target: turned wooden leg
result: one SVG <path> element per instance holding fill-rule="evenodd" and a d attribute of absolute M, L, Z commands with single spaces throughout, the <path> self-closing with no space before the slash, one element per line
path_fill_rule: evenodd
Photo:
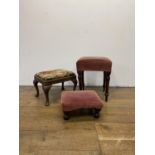
<path fill-rule="evenodd" d="M 79 85 L 79 89 L 82 90 L 82 71 L 78 71 L 78 75 Z"/>
<path fill-rule="evenodd" d="M 108 99 L 109 91 L 109 86 L 110 76 L 110 72 L 106 72 L 106 79 L 105 92 L 105 100 L 107 103 Z"/>
<path fill-rule="evenodd" d="M 45 86 L 46 85 L 42 85 L 42 86 L 46 99 L 45 105 L 48 106 L 49 104 L 49 95 L 48 94 L 51 87 L 51 85 Z"/>
<path fill-rule="evenodd" d="M 33 83 L 37 93 L 36 94 L 35 96 L 38 97 L 39 95 L 38 82 L 34 77 Z"/>
<path fill-rule="evenodd" d="M 103 93 L 105 91 L 106 81 L 106 74 L 107 73 L 103 72 Z"/>
<path fill-rule="evenodd" d="M 64 88 L 64 82 L 62 82 L 62 86 L 61 89 L 63 92 Z"/>
<path fill-rule="evenodd" d="M 73 90 L 76 90 L 77 82 L 76 78 L 74 79 L 72 79 L 73 84 L 74 84 Z"/>
<path fill-rule="evenodd" d="M 82 81 L 81 79 L 82 83 L 82 90 L 84 90 L 84 86 L 85 88 L 84 83 L 84 72 L 83 70 L 81 74 L 82 76 Z"/>
<path fill-rule="evenodd" d="M 96 109 L 95 107 L 94 111 L 94 115 L 93 113 L 94 117 L 95 118 L 99 118 L 100 114 L 99 113 L 101 109 Z"/>
<path fill-rule="evenodd" d="M 68 120 L 70 117 L 69 112 L 64 112 L 64 120 Z"/>

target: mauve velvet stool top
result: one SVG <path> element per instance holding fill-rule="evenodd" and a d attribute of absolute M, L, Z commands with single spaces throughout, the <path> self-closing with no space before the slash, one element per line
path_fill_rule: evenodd
<path fill-rule="evenodd" d="M 86 71 L 84 70 L 93 71 L 106 71 L 111 72 L 112 62 L 109 58 L 105 57 L 82 57 L 76 62 L 77 70 L 78 71 Z"/>
<path fill-rule="evenodd" d="M 87 90 L 83 91 L 77 90 L 79 91 L 66 91 L 62 92 L 61 97 L 61 102 L 63 110 L 64 111 L 69 111 L 85 108 L 92 108 L 101 109 L 103 105 L 103 102 L 95 91 L 91 90 Z"/>

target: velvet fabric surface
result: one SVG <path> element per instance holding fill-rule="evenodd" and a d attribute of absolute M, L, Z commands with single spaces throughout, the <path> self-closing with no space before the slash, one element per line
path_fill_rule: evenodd
<path fill-rule="evenodd" d="M 88 90 L 82 91 L 78 90 L 80 91 L 66 91 L 62 92 L 61 97 L 61 102 L 63 110 L 64 111 L 69 111 L 85 108 L 92 108 L 101 109 L 103 105 L 103 102 L 102 101 L 96 92 L 92 90 Z"/>
<path fill-rule="evenodd" d="M 81 57 L 76 63 L 77 71 L 86 71 L 84 70 L 93 71 L 106 71 L 111 72 L 112 62 L 109 58 L 105 57 Z"/>

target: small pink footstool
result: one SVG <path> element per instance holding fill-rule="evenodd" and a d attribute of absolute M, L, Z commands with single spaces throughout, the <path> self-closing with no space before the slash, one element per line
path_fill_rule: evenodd
<path fill-rule="evenodd" d="M 80 91 L 66 91 L 62 92 L 61 97 L 61 101 L 62 107 L 64 114 L 64 119 L 67 120 L 69 119 L 70 115 L 69 115 L 71 111 L 79 109 L 93 109 L 94 112 L 93 113 L 94 117 L 97 118 L 99 117 L 99 113 L 102 108 L 103 104 L 102 100 L 100 98 L 95 91 L 91 90 L 86 91 L 82 91 L 78 90 Z"/>

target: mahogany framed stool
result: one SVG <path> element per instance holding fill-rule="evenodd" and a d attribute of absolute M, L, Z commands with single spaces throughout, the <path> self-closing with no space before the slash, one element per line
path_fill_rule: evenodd
<path fill-rule="evenodd" d="M 64 90 L 64 82 L 68 81 L 72 81 L 74 85 L 73 90 L 75 90 L 77 85 L 76 74 L 71 71 L 66 70 L 62 69 L 57 69 L 55 70 L 43 71 L 35 74 L 34 77 L 33 83 L 37 93 L 36 94 L 35 96 L 37 97 L 39 96 L 39 92 L 38 83 L 39 81 L 42 85 L 42 88 L 45 95 L 46 99 L 45 105 L 48 106 L 49 104 L 49 91 L 52 85 L 58 83 L 62 83 L 61 91 L 62 90 Z"/>
<path fill-rule="evenodd" d="M 105 57 L 81 57 L 81 58 L 77 60 L 76 65 L 78 76 L 79 84 L 79 88 L 80 90 L 84 90 L 85 85 L 84 84 L 84 71 L 102 71 L 103 73 L 103 91 L 105 91 L 105 101 L 108 101 L 109 90 L 110 74 L 111 74 L 112 62 L 109 58 Z"/>

